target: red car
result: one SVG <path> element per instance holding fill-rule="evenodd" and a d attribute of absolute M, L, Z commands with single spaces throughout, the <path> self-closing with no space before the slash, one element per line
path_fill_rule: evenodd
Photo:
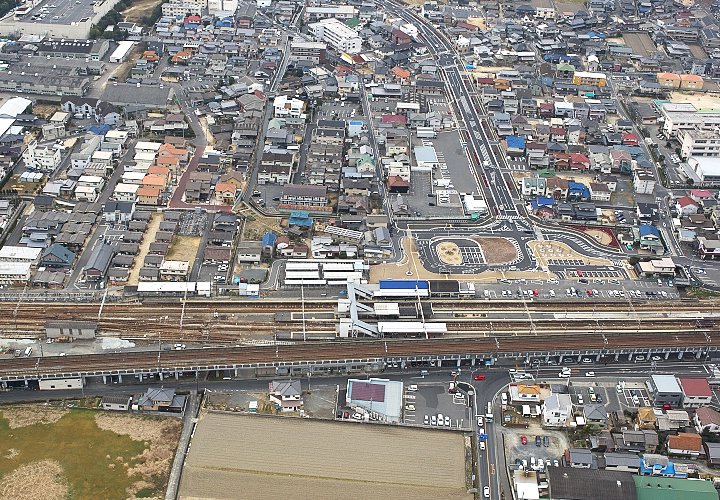
<path fill-rule="evenodd" d="M 528 441 L 526 436 L 523 435 L 520 437 L 522 445 L 526 445 Z"/>
<path fill-rule="evenodd" d="M 593 295 L 593 291 L 591 289 L 587 289 L 587 294 L 588 296 L 592 296 Z"/>
<path fill-rule="evenodd" d="M 473 380 L 477 381 L 481 381 L 486 379 L 486 375 L 484 374 L 478 374 L 473 377 Z"/>
<path fill-rule="evenodd" d="M 671 404 L 665 403 L 662 405 L 662 409 L 665 410 L 671 410 L 672 408 Z"/>
<path fill-rule="evenodd" d="M 539 291 L 536 289 L 533 290 L 533 295 L 536 296 L 540 295 L 539 294 Z"/>

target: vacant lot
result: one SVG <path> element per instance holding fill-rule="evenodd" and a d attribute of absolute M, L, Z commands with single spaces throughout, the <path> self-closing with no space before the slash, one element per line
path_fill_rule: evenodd
<path fill-rule="evenodd" d="M 633 49 L 634 53 L 644 57 L 659 53 L 657 47 L 649 35 L 645 33 L 623 33 L 622 39 L 625 43 L 625 44 Z"/>
<path fill-rule="evenodd" d="M 145 17 L 150 16 L 155 8 L 157 6 L 161 4 L 163 0 L 136 0 L 129 8 L 122 12 L 125 20 L 129 22 L 143 23 Z"/>
<path fill-rule="evenodd" d="M 183 474 L 179 498 L 238 498 L 238 487 L 242 484 L 242 498 L 265 498 L 271 490 L 273 497 L 306 499 L 355 497 L 368 498 L 431 498 L 435 499 L 470 498 L 466 490 L 464 437 L 458 433 L 413 429 L 379 425 L 331 422 L 292 418 L 232 415 L 211 412 L 203 415 L 194 436 Z"/>
<path fill-rule="evenodd" d="M 509 263 L 515 261 L 518 257 L 517 250 L 511 241 L 505 238 L 493 237 L 475 237 L 474 239 L 480 246 L 487 263 L 493 265 Z"/>
<path fill-rule="evenodd" d="M 195 259 L 202 238 L 198 236 L 185 236 L 175 235 L 169 248 L 166 260 L 188 261 L 192 265 Z"/>
<path fill-rule="evenodd" d="M 54 408 L 41 405 L 3 407 L 0 413 L 0 498 L 17 500 L 38 499 L 115 499 L 160 497 L 164 492 L 170 465 L 179 434 L 180 422 L 174 419 L 161 419 L 111 414 L 90 410 Z"/>

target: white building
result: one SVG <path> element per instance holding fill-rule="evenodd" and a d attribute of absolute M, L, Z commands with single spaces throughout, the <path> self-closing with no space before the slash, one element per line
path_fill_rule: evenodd
<path fill-rule="evenodd" d="M 113 52 L 110 56 L 110 63 L 121 63 L 125 61 L 131 52 L 135 42 L 131 41 L 120 41 L 117 48 Z"/>
<path fill-rule="evenodd" d="M 209 14 L 218 17 L 222 17 L 226 15 L 233 15 L 238 7 L 238 0 L 208 0 L 207 5 Z"/>
<path fill-rule="evenodd" d="M 346 20 L 355 17 L 357 12 L 356 8 L 350 5 L 323 5 L 321 6 L 309 6 L 305 8 L 304 16 L 306 21 L 315 21 L 325 19 L 335 19 Z"/>
<path fill-rule="evenodd" d="M 433 146 L 418 146 L 414 148 L 414 153 L 416 162 L 416 166 L 415 170 L 431 171 L 434 167 L 438 166 L 438 159 L 436 151 Z"/>
<path fill-rule="evenodd" d="M 11 285 L 15 284 L 19 285 L 26 284 L 30 278 L 31 274 L 31 268 L 32 264 L 29 262 L 4 262 L 0 261 L 0 284 L 7 285 Z"/>
<path fill-rule="evenodd" d="M 42 250 L 41 248 L 35 248 L 20 246 L 4 245 L 0 250 L 0 261 L 5 262 L 28 262 L 32 263 L 36 262 Z"/>
<path fill-rule="evenodd" d="M 720 157 L 690 157 L 687 161 L 688 166 L 693 171 L 700 181 L 702 183 L 715 183 L 720 182 Z"/>
<path fill-rule="evenodd" d="M 74 192 L 74 198 L 78 201 L 82 201 L 86 202 L 93 203 L 97 200 L 98 196 L 98 192 L 95 188 L 88 186 L 77 186 Z"/>
<path fill-rule="evenodd" d="M 289 98 L 285 95 L 279 95 L 273 100 L 274 116 L 277 117 L 299 117 L 303 116 L 305 108 L 305 102 L 299 99 Z"/>
<path fill-rule="evenodd" d="M 652 172 L 646 170 L 638 169 L 633 170 L 633 186 L 636 193 L 641 194 L 651 194 L 654 192 L 655 182 L 655 178 Z"/>
<path fill-rule="evenodd" d="M 362 39 L 358 36 L 357 32 L 342 22 L 334 18 L 332 19 L 325 19 L 319 22 L 308 25 L 310 31 L 318 40 L 326 42 L 339 51 L 351 54 L 359 53 L 362 49 Z"/>
<path fill-rule="evenodd" d="M 201 16 L 203 14 L 203 10 L 207 8 L 207 0 L 170 0 L 167 2 L 162 4 L 162 15 L 172 17 L 184 17 L 188 14 Z"/>
<path fill-rule="evenodd" d="M 705 157 L 709 156 L 714 157 L 720 156 L 720 135 L 717 131 L 692 129 L 690 130 L 679 130 L 678 135 L 681 145 L 681 157 L 686 159 L 690 157 Z"/>
<path fill-rule="evenodd" d="M 136 184 L 132 184 L 118 183 L 113 193 L 113 200 L 120 201 L 135 202 L 137 198 L 137 192 L 140 186 Z"/>
<path fill-rule="evenodd" d="M 569 394 L 552 394 L 550 397 L 546 398 L 542 407 L 543 426 L 552 427 L 564 427 L 572 413 L 572 401 Z"/>
<path fill-rule="evenodd" d="M 663 125 L 663 133 L 667 136 L 677 136 L 681 130 L 703 129 L 706 130 L 714 130 L 720 123 L 720 112 L 716 111 L 699 112 L 693 104 L 689 103 L 667 103 L 660 107 L 661 116 L 664 120 Z"/>
<path fill-rule="evenodd" d="M 289 61 L 305 61 L 317 64 L 325 57 L 325 53 L 327 49 L 327 44 L 322 42 L 299 40 L 294 39 L 291 43 Z"/>
<path fill-rule="evenodd" d="M 59 166 L 61 159 L 61 154 L 60 149 L 52 146 L 39 146 L 36 141 L 32 141 L 23 153 L 23 160 L 25 164 L 29 169 L 38 170 L 49 172 L 53 171 Z"/>

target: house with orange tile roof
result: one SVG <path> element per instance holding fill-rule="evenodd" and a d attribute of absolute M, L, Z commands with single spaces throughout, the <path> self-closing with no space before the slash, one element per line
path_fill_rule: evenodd
<path fill-rule="evenodd" d="M 699 434 L 682 432 L 672 436 L 669 436 L 667 444 L 668 455 L 684 456 L 693 458 L 697 458 L 705 453 L 702 444 L 702 438 Z"/>
<path fill-rule="evenodd" d="M 143 179 L 142 186 L 156 187 L 162 190 L 167 186 L 168 180 L 166 176 L 155 174 L 147 174 Z"/>
<path fill-rule="evenodd" d="M 144 186 L 140 186 L 136 193 L 137 199 L 137 204 L 142 205 L 150 205 L 154 206 L 158 205 L 158 203 L 161 192 L 160 188 L 150 186 L 146 186 L 142 185 Z"/>
<path fill-rule="evenodd" d="M 181 50 L 171 57 L 171 62 L 175 64 L 186 64 L 192 57 L 194 53 L 190 50 Z"/>
<path fill-rule="evenodd" d="M 237 189 L 233 183 L 227 182 L 218 182 L 215 187 L 215 196 L 218 201 L 225 204 L 230 204 L 234 203 Z"/>
<path fill-rule="evenodd" d="M 170 169 L 164 166 L 156 165 L 150 165 L 152 166 L 148 167 L 147 174 L 158 175 L 169 177 L 170 173 Z"/>

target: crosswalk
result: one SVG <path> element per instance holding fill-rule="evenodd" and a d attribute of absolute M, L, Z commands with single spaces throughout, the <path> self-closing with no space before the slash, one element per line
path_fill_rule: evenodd
<path fill-rule="evenodd" d="M 496 217 L 496 220 L 518 221 L 524 220 L 524 218 L 523 217 L 518 215 L 513 215 L 501 214 Z"/>

